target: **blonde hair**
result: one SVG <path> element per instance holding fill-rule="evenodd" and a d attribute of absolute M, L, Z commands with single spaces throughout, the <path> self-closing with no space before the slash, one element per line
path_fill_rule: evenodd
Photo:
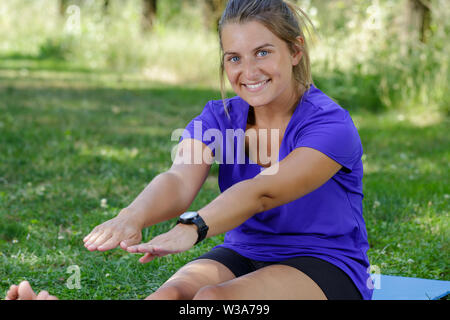
<path fill-rule="evenodd" d="M 308 90 L 313 83 L 310 64 L 309 52 L 305 37 L 303 30 L 306 30 L 311 37 L 311 33 L 307 23 L 315 29 L 311 21 L 304 11 L 297 6 L 285 0 L 229 0 L 225 9 L 219 22 L 218 29 L 221 53 L 220 74 L 220 83 L 222 99 L 225 111 L 229 118 L 228 106 L 225 101 L 224 58 L 222 40 L 222 33 L 224 26 L 228 23 L 244 23 L 252 21 L 256 21 L 262 24 L 280 39 L 286 42 L 289 48 L 293 53 L 299 46 L 302 52 L 302 58 L 299 64 L 293 67 L 293 75 L 295 82 L 305 90 Z M 304 40 L 303 44 L 298 42 L 297 37 L 300 37 Z"/>

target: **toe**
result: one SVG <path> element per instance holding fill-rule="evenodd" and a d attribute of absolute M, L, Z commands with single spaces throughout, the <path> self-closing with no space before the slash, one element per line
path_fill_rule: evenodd
<path fill-rule="evenodd" d="M 49 296 L 49 293 L 48 292 L 44 290 L 45 291 L 42 291 L 37 295 L 36 300 L 48 300 Z"/>
<path fill-rule="evenodd" d="M 18 299 L 21 300 L 35 300 L 37 296 L 36 295 L 32 289 L 28 281 L 23 281 L 19 284 L 18 291 Z"/>
<path fill-rule="evenodd" d="M 16 300 L 18 297 L 18 286 L 16 285 L 12 285 L 6 295 L 5 300 Z"/>

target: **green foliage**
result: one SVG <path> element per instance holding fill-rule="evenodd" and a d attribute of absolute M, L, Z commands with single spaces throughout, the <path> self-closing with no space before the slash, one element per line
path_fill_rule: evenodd
<path fill-rule="evenodd" d="M 184 83 L 191 82 L 218 87 L 219 51 L 217 35 L 204 30 L 203 7 L 196 1 L 184 1 L 168 0 L 159 2 L 157 21 L 152 33 L 141 33 L 141 1 L 111 1 L 106 13 L 101 1 L 78 1 L 68 3 L 78 5 L 80 15 L 78 28 L 67 28 L 77 22 L 75 11 L 68 10 L 64 17 L 60 17 L 57 1 L 39 0 L 31 3 L 18 0 L 0 3 L 0 34 L 4 40 L 0 49 L 0 54 L 18 53 L 42 59 L 68 61 L 73 67 L 97 70 L 131 71 L 146 75 L 150 79 L 161 80 L 171 83 Z M 403 1 L 383 0 L 372 2 L 352 0 L 331 1 L 320 0 L 316 1 L 298 1 L 312 20 L 317 30 L 318 40 L 310 43 L 313 76 L 317 84 L 349 109 L 365 109 L 375 111 L 392 109 L 413 110 L 417 107 L 448 114 L 450 104 L 448 95 L 450 46 L 447 37 L 450 28 L 449 3 L 444 0 L 432 2 L 432 20 L 428 42 L 423 44 L 406 35 L 404 25 L 407 14 Z M 20 19 L 28 21 L 26 26 L 17 23 Z M 45 16 L 40 12 L 49 12 Z"/>
<path fill-rule="evenodd" d="M 75 51 L 73 40 L 69 37 L 63 37 L 61 38 L 49 38 L 45 39 L 43 43 L 38 47 L 38 53 L 37 57 L 41 59 L 67 60 L 71 57 L 69 56 Z"/>
<path fill-rule="evenodd" d="M 343 1 L 324 1 L 305 2 L 306 12 L 312 12 L 311 18 L 316 26 L 319 37 L 312 49 L 313 71 L 317 83 L 325 86 L 326 91 L 349 108 L 360 108 L 376 111 L 392 109 L 411 110 L 418 108 L 425 108 L 432 112 L 441 112 L 447 115 L 450 102 L 446 93 L 450 78 L 449 65 L 450 47 L 447 36 L 450 25 L 449 12 L 450 7 L 448 2 L 439 0 L 432 3 L 432 33 L 425 45 L 408 33 L 406 22 L 408 14 L 405 10 L 405 2 L 388 0 L 372 2 L 347 0 Z"/>

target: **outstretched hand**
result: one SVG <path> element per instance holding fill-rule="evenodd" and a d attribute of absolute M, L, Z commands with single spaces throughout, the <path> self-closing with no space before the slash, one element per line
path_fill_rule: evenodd
<path fill-rule="evenodd" d="M 157 236 L 147 243 L 129 246 L 125 248 L 121 246 L 124 249 L 131 253 L 145 253 L 145 255 L 138 260 L 142 263 L 148 263 L 157 257 L 161 257 L 167 255 L 186 251 L 193 247 L 198 238 L 197 227 L 194 225 L 177 224 L 174 228 L 167 232 Z"/>
<path fill-rule="evenodd" d="M 129 246 L 137 244 L 142 240 L 142 229 L 131 216 L 124 213 L 125 214 L 120 214 L 114 218 L 103 223 L 96 227 L 83 239 L 85 247 L 90 251 L 104 251 L 113 249 L 120 245 L 121 248 L 125 250 Z"/>

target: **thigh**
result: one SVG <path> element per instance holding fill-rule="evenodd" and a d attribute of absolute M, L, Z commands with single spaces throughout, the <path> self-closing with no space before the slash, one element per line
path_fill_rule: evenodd
<path fill-rule="evenodd" d="M 235 251 L 231 249 L 223 247 L 217 247 L 212 250 L 204 254 L 196 259 L 207 259 L 217 261 L 225 266 L 233 273 L 235 277 L 239 277 L 246 274 L 256 270 L 261 266 L 255 265 L 254 261 L 241 255 Z M 264 266 L 264 264 L 261 265 Z"/>
<path fill-rule="evenodd" d="M 203 259 L 201 260 L 195 260 L 188 263 L 182 267 L 174 274 L 153 293 L 145 299 L 150 300 L 156 299 L 157 300 L 176 300 L 180 299 L 185 300 L 189 300 L 193 298 L 200 288 L 209 285 L 214 285 L 234 278 L 234 274 L 226 267 L 222 264 L 213 260 Z"/>
<path fill-rule="evenodd" d="M 351 278 L 342 270 L 340 268 L 329 262 L 315 257 L 307 256 L 301 256 L 278 262 L 277 264 L 285 265 L 293 267 L 301 271 L 313 280 L 322 290 L 329 300 L 361 300 L 362 296 Z"/>
<path fill-rule="evenodd" d="M 287 265 L 273 264 L 259 269 L 255 271 L 234 279 L 212 286 L 205 288 L 198 293 L 195 297 L 196 299 L 251 300 L 323 300 L 327 298 L 319 286 L 309 277 L 304 273 L 297 269 Z"/>
<path fill-rule="evenodd" d="M 243 270 L 245 263 L 231 250 L 219 247 L 204 254 L 190 262 L 181 268 L 174 274 L 153 294 L 148 297 L 148 299 L 178 299 L 192 299 L 199 289 L 205 286 L 212 285 L 228 281 L 236 277 L 236 273 Z"/>

